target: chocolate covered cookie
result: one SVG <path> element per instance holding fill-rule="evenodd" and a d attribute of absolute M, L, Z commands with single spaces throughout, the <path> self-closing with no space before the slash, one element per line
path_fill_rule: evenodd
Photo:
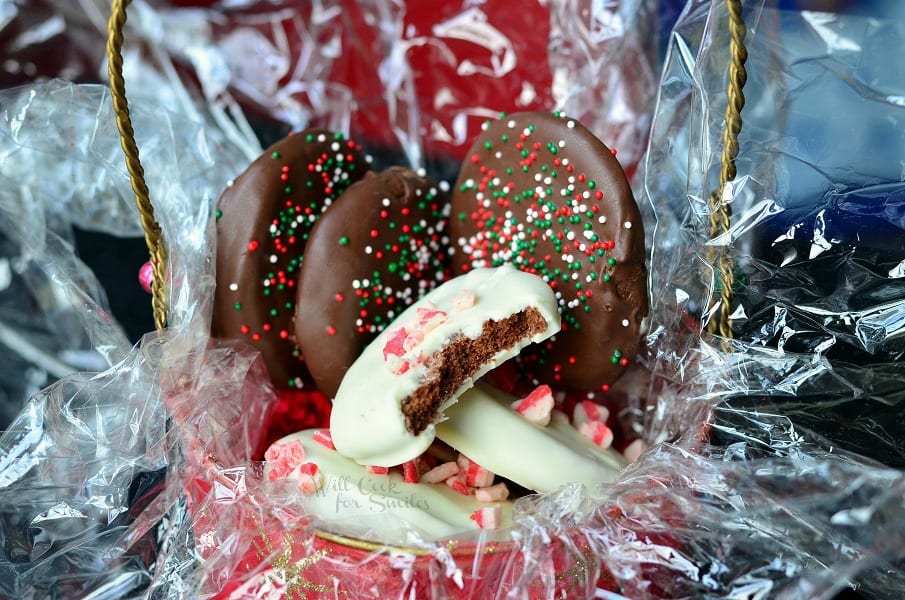
<path fill-rule="evenodd" d="M 525 271 L 539 275 L 554 289 L 562 317 L 562 330 L 546 342 L 521 354 L 522 367 L 534 381 L 585 390 L 608 390 L 636 354 L 639 345 L 641 323 L 648 310 L 643 223 L 626 177 L 614 154 L 579 122 L 557 113 L 519 113 L 488 122 L 468 154 L 453 192 L 450 231 L 454 246 L 453 265 L 455 273 L 510 263 Z"/>
<path fill-rule="evenodd" d="M 217 277 L 212 331 L 215 336 L 242 339 L 259 349 L 276 387 L 302 387 L 310 378 L 295 339 L 293 324 L 295 309 L 296 281 L 311 230 L 322 213 L 352 184 L 368 172 L 370 159 L 358 144 L 332 132 L 312 130 L 291 135 L 270 147 L 231 184 L 220 199 L 217 212 Z"/>
<path fill-rule="evenodd" d="M 365 347 L 401 312 L 449 276 L 448 200 L 433 180 L 406 168 L 393 167 L 378 174 L 372 172 L 346 190 L 341 199 L 323 215 L 312 231 L 299 276 L 295 330 L 298 342 L 317 387 L 330 397 L 334 395 L 345 372 Z"/>

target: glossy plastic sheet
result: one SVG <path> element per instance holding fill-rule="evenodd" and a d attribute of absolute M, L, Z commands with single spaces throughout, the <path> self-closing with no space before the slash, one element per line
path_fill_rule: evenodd
<path fill-rule="evenodd" d="M 245 150 L 202 125 L 134 101 L 152 191 L 171 250 L 170 330 L 130 350 L 104 308 L 103 295 L 58 235 L 37 236 L 65 212 L 37 192 L 61 181 L 96 182 L 98 193 L 126 221 L 128 194 L 104 89 L 53 82 L 3 94 L 4 124 L 0 167 L 59 162 L 68 170 L 32 180 L 25 187 L 3 186 L 3 232 L 10 242 L 10 266 L 22 261 L 46 280 L 26 290 L 62 290 L 88 351 L 99 352 L 109 370 L 66 377 L 34 396 L 0 442 L 0 596 L 167 597 L 460 597 L 749 598 L 753 597 L 828 598 L 849 585 L 891 599 L 905 594 L 905 486 L 901 384 L 905 374 L 882 348 L 895 348 L 896 335 L 877 336 L 879 352 L 867 352 L 859 365 L 840 364 L 835 356 L 751 335 L 746 299 L 758 230 L 745 224 L 781 215 L 808 223 L 815 189 L 778 168 L 805 137 L 775 116 L 791 111 L 802 92 L 790 93 L 801 65 L 812 65 L 826 80 L 857 90 L 845 112 L 876 124 L 897 118 L 900 79 L 861 45 L 902 42 L 899 24 L 748 7 L 751 86 L 740 173 L 732 198 L 739 236 L 709 240 L 702 232 L 709 189 L 715 185 L 728 46 L 723 5 L 697 2 L 687 8 L 672 37 L 649 149 L 639 181 L 651 238 L 652 306 L 647 356 L 615 393 L 625 426 L 652 445 L 614 484 L 593 490 L 572 487 L 519 501 L 515 526 L 495 540 L 475 536 L 381 553 L 318 536 L 297 504 L 268 494 L 258 458 L 280 406 L 257 356 L 244 347 L 206 338 L 211 286 L 210 207 L 227 179 L 242 168 Z M 703 260 L 708 244 L 731 242 L 739 264 L 737 341 L 729 354 L 701 331 L 714 284 Z M 837 190 L 879 185 L 866 168 L 834 174 L 823 145 L 813 142 L 806 162 Z M 838 286 L 799 288 L 838 308 L 848 306 L 846 270 Z M 799 301 L 775 293 L 788 324 L 802 311 Z M 41 135 L 41 126 L 72 132 L 73 158 L 57 138 Z M 891 192 L 874 212 L 894 224 L 898 203 Z M 895 299 L 881 271 L 873 271 L 881 305 Z M 571 5 L 559 4 L 550 29 L 564 31 L 555 18 L 586 14 Z M 851 250 L 830 234 L 826 254 Z M 407 140 L 400 156 L 430 147 Z M 897 189 L 899 173 L 871 193 Z M 791 264 L 806 273 L 818 255 Z M 71 207 L 94 198 L 81 192 L 71 197 Z M 894 231 L 879 239 L 902 241 Z M 781 261 L 771 267 L 782 280 Z"/>

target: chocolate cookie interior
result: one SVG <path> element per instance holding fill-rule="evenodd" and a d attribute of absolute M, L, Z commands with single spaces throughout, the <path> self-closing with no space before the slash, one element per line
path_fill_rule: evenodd
<path fill-rule="evenodd" d="M 415 435 L 425 430 L 427 426 L 438 419 L 440 406 L 468 379 L 500 352 L 516 346 L 520 341 L 543 332 L 548 325 L 541 312 L 532 306 L 499 321 L 489 319 L 483 323 L 481 334 L 473 340 L 461 334 L 452 339 L 446 346 L 432 357 L 425 382 L 404 400 L 401 407 L 408 431 Z"/>

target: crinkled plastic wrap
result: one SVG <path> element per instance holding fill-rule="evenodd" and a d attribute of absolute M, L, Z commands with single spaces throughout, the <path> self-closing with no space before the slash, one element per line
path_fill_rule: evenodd
<path fill-rule="evenodd" d="M 768 10 L 747 2 L 750 85 L 731 236 L 708 240 L 706 199 L 716 180 L 728 47 L 724 5 L 692 2 L 672 35 L 650 145 L 638 182 L 650 231 L 652 309 L 647 355 L 612 395 L 623 404 L 622 421 L 652 446 L 612 484 L 589 490 L 577 486 L 518 500 L 513 529 L 438 543 L 412 543 L 386 552 L 319 533 L 298 503 L 268 495 L 260 461 L 268 424 L 278 428 L 279 402 L 258 356 L 245 346 L 206 338 L 212 280 L 211 208 L 225 181 L 241 169 L 248 149 L 207 122 L 185 119 L 136 100 L 133 105 L 150 188 L 169 244 L 170 328 L 130 350 L 104 306 L 103 293 L 49 224 L 100 201 L 128 222 L 129 196 L 104 88 L 53 82 L 2 94 L 3 128 L 0 171 L 27 185 L 3 186 L 1 223 L 10 251 L 27 291 L 38 299 L 58 289 L 86 349 L 100 354 L 111 369 L 69 376 L 34 396 L 0 442 L 0 595 L 11 597 L 171 598 L 382 597 L 828 598 L 848 586 L 891 598 L 905 594 L 905 493 L 901 366 L 894 361 L 897 336 L 891 325 L 842 365 L 828 349 L 861 339 L 847 333 L 877 306 L 898 306 L 882 257 L 861 231 L 855 243 L 826 227 L 828 210 L 842 205 L 901 228 L 895 178 L 874 158 L 854 168 L 853 157 L 876 157 L 876 147 L 852 127 L 833 148 L 820 137 L 845 120 L 826 117 L 825 93 L 810 97 L 815 82 L 851 91 L 841 115 L 871 124 L 877 133 L 895 131 L 901 84 L 889 56 L 869 46 L 905 41 L 900 23 Z M 603 80 L 596 51 L 579 51 L 568 44 L 615 40 L 634 27 L 638 5 L 551 3 L 549 46 L 557 50 L 551 64 L 565 64 L 549 96 Z M 701 331 L 714 286 L 705 259 L 707 245 L 731 243 L 737 262 L 737 339 L 731 353 Z M 403 100 L 383 103 L 392 118 L 388 150 L 413 159 L 445 153 L 413 125 L 436 115 Z M 399 6 L 362 2 L 363 22 L 381 34 L 364 44 L 398 58 Z M 318 118 L 315 101 L 305 100 L 311 122 L 349 123 L 381 112 L 335 101 Z M 823 253 L 776 261 L 771 249 L 787 240 L 816 239 L 819 205 Z M 823 254 L 836 257 L 833 285 L 797 284 Z M 389 90 L 415 92 L 409 77 L 384 60 L 376 65 L 379 81 L 400 81 Z M 767 296 L 784 330 L 772 332 L 755 306 Z M 586 88 L 586 103 L 564 106 L 602 119 L 594 91 Z M 344 15 L 315 2 L 318 27 Z M 306 33 L 305 20 L 277 5 L 273 10 Z M 797 113 L 814 120 L 810 136 L 790 117 Z M 804 315 L 820 314 L 823 327 L 802 328 Z M 901 231 L 881 234 L 881 242 L 902 244 Z M 489 64 L 505 66 L 505 43 Z M 272 13 L 265 11 L 259 22 L 272 34 Z M 821 311 L 817 313 L 795 295 L 807 293 Z M 230 10 L 216 23 L 229 36 Z M 239 45 L 263 43 L 245 30 Z M 823 336 L 834 344 L 791 344 Z M 850 275 L 853 268 L 864 268 L 857 290 Z M 772 230 L 793 231 L 797 238 L 770 237 Z M 627 146 L 644 143 L 625 131 Z M 645 117 L 638 105 L 621 109 Z M 373 78 L 373 62 L 359 66 Z M 845 196 L 848 188 L 872 192 Z"/>

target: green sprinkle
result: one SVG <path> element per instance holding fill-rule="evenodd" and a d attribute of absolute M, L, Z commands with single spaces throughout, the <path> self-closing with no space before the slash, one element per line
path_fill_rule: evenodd
<path fill-rule="evenodd" d="M 605 282 L 609 282 L 611 279 L 612 278 L 610 274 L 604 274 L 603 279 Z"/>
<path fill-rule="evenodd" d="M 220 209 L 216 209 L 218 210 L 215 210 L 215 217 L 216 219 L 220 219 L 222 216 L 222 212 Z"/>
<path fill-rule="evenodd" d="M 339 244 L 343 246 L 345 246 L 349 244 L 349 238 L 346 236 L 341 236 L 339 240 Z"/>
<path fill-rule="evenodd" d="M 242 307 L 241 303 L 236 302 L 234 306 L 235 310 L 240 311 Z"/>
<path fill-rule="evenodd" d="M 594 189 L 596 186 L 596 182 L 593 180 L 589 180 L 587 185 L 589 189 Z"/>
<path fill-rule="evenodd" d="M 607 261 L 608 265 L 613 266 L 616 264 L 616 259 L 615 259 L 611 257 L 607 259 Z"/>
<path fill-rule="evenodd" d="M 278 151 L 274 151 L 271 155 L 273 159 L 277 159 L 281 156 L 279 152 Z"/>

